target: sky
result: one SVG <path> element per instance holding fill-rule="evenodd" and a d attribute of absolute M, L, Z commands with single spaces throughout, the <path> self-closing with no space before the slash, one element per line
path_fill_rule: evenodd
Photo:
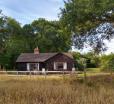
<path fill-rule="evenodd" d="M 106 41 L 105 39 L 106 48 L 107 46 L 107 51 L 103 52 L 103 54 L 107 54 L 107 55 L 111 53 L 114 53 L 114 39 L 113 39 L 109 41 Z M 82 49 L 84 50 L 77 50 L 73 48 L 73 51 L 77 51 L 82 53 L 86 53 L 90 51 L 92 49 L 89 47 L 87 48 Z"/>
<path fill-rule="evenodd" d="M 45 18 L 51 20 L 56 20 L 58 19 L 58 15 L 60 12 L 60 7 L 63 7 L 64 3 L 63 4 L 63 0 L 0 0 L 0 9 L 2 9 L 4 14 L 8 16 L 10 16 L 14 18 L 18 21 L 23 25 L 24 24 L 30 23 L 35 19 L 41 18 Z"/>
<path fill-rule="evenodd" d="M 0 9 L 2 9 L 4 14 L 13 18 L 14 18 L 22 24 L 20 25 L 28 24 L 32 22 L 34 20 L 40 18 L 45 18 L 49 20 L 58 20 L 58 16 L 60 12 L 60 7 L 61 9 L 64 5 L 63 0 L 0 0 Z M 107 45 L 108 49 L 105 53 L 108 54 L 112 52 L 114 53 L 114 40 L 113 38 L 110 42 L 106 42 L 106 47 Z M 84 49 L 83 52 L 87 52 L 88 49 Z"/>

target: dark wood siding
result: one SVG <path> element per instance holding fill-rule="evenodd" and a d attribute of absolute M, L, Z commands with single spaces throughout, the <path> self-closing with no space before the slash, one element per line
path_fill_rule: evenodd
<path fill-rule="evenodd" d="M 42 71 L 42 68 L 45 68 L 45 64 L 46 63 L 43 62 L 39 63 L 39 70 Z"/>
<path fill-rule="evenodd" d="M 27 71 L 27 68 L 26 63 L 16 63 L 16 66 L 18 67 L 16 67 L 18 71 Z"/>
<path fill-rule="evenodd" d="M 58 54 L 46 61 L 46 69 L 50 71 L 54 71 L 54 62 L 67 62 L 67 71 L 72 71 L 72 70 L 74 63 L 73 59 L 65 55 L 60 53 L 61 54 Z M 63 70 L 58 70 L 61 71 Z"/>

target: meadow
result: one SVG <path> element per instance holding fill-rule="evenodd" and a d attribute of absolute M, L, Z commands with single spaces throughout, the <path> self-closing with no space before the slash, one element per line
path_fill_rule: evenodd
<path fill-rule="evenodd" d="M 77 78 L 77 77 L 73 75 L 74 76 L 54 77 L 48 78 L 31 76 L 18 77 L 14 76 L 13 77 L 9 76 L 10 77 L 2 75 L 0 77 L 0 104 L 114 104 L 114 76 L 110 77 L 109 75 L 103 75 L 91 76 L 87 78 L 87 82 L 85 84 L 83 78 Z"/>

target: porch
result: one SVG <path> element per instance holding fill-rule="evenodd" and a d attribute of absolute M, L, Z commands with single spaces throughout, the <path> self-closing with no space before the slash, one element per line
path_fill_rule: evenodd
<path fill-rule="evenodd" d="M 26 63 L 27 72 L 28 71 L 42 71 L 42 68 L 45 68 L 45 63 Z"/>

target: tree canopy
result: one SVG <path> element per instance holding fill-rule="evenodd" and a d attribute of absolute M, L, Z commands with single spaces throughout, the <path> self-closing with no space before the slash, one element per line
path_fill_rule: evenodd
<path fill-rule="evenodd" d="M 100 52 L 105 50 L 104 44 L 103 40 L 108 39 L 108 40 L 114 35 L 114 31 L 111 27 L 113 26 L 110 24 L 110 25 L 106 23 L 112 23 L 113 23 L 114 19 L 114 0 L 68 0 L 64 2 L 64 8 L 61 9 L 60 20 L 63 26 L 64 27 L 68 29 L 73 37 L 73 44 L 76 48 L 81 49 L 83 48 L 85 44 L 86 44 L 92 47 L 95 51 L 96 52 Z M 101 29 L 102 27 L 102 31 L 100 31 Z M 105 30 L 107 31 L 104 31 Z"/>

